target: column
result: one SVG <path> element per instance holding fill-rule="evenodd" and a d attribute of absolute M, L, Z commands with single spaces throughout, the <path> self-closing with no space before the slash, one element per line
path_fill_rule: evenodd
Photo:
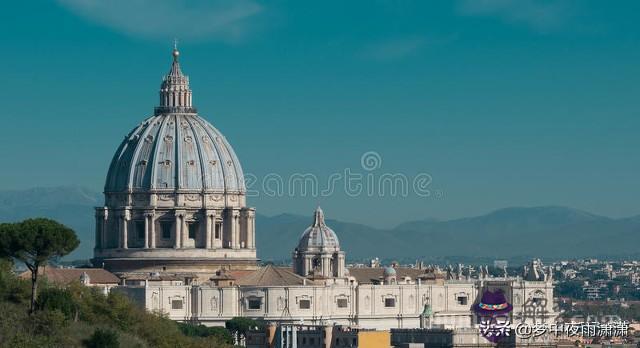
<path fill-rule="evenodd" d="M 121 247 L 124 249 L 128 249 L 128 223 L 129 211 L 125 210 L 122 215 L 122 236 Z"/>
<path fill-rule="evenodd" d="M 148 213 L 145 213 L 144 216 L 144 248 L 147 249 L 149 248 L 149 231 L 150 227 L 149 224 L 149 220 L 150 218 Z"/>
<path fill-rule="evenodd" d="M 181 237 L 182 235 L 181 247 L 184 248 L 188 245 L 187 240 L 189 236 L 188 226 L 187 225 L 186 218 L 186 214 L 182 213 L 184 214 L 181 217 Z"/>
<path fill-rule="evenodd" d="M 212 247 L 212 228 L 215 228 L 214 224 L 215 222 L 215 216 L 213 212 L 208 210 L 205 210 L 205 248 L 207 249 L 211 249 Z"/>
<path fill-rule="evenodd" d="M 241 232 L 239 220 L 240 218 L 240 212 L 236 210 L 234 210 L 234 217 L 233 221 L 235 234 L 236 234 L 235 238 L 236 242 L 235 248 L 237 249 L 241 247 Z"/>
<path fill-rule="evenodd" d="M 247 248 L 251 249 L 255 249 L 255 210 L 251 209 L 249 212 L 248 216 L 247 227 Z"/>
<path fill-rule="evenodd" d="M 156 247 L 156 231 L 155 224 L 156 226 L 155 219 L 155 212 L 151 212 L 149 217 L 150 225 L 150 233 L 149 237 L 150 241 L 149 246 L 150 244 L 150 248 L 155 249 Z"/>
<path fill-rule="evenodd" d="M 229 226 L 230 224 L 230 230 L 231 248 L 233 249 L 237 249 L 238 247 L 238 239 L 237 234 L 238 236 L 237 225 L 237 214 L 238 214 L 237 210 L 231 210 L 229 214 L 231 220 Z"/>
<path fill-rule="evenodd" d="M 182 219 L 183 215 L 179 212 L 176 212 L 175 215 L 176 218 L 175 223 L 175 233 L 174 248 L 181 248 L 181 244 L 182 238 L 181 234 L 182 232 Z"/>

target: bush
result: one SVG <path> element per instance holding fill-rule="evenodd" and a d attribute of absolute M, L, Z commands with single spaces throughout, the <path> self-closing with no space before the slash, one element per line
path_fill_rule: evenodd
<path fill-rule="evenodd" d="M 226 329 L 222 327 L 208 327 L 204 325 L 198 325 L 186 323 L 178 323 L 179 327 L 183 334 L 187 336 L 194 337 L 215 337 L 221 342 L 229 344 L 233 344 L 233 338 L 230 332 Z"/>
<path fill-rule="evenodd" d="M 47 310 L 45 311 L 38 311 L 30 317 L 34 334 L 38 335 L 49 336 L 54 336 L 60 333 L 67 325 L 67 321 L 65 317 L 65 314 L 58 310 Z"/>
<path fill-rule="evenodd" d="M 103 329 L 97 328 L 89 339 L 84 342 L 85 346 L 89 348 L 117 348 L 120 346 L 119 341 L 119 337 L 118 333 L 112 330 L 108 329 Z"/>
<path fill-rule="evenodd" d="M 41 291 L 38 297 L 36 308 L 39 310 L 57 310 L 64 314 L 66 319 L 73 319 L 77 310 L 77 306 L 70 292 L 63 289 L 55 288 L 46 288 Z"/>

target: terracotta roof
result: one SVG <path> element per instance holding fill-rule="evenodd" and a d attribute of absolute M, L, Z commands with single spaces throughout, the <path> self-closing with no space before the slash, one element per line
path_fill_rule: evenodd
<path fill-rule="evenodd" d="M 364 267 L 360 268 L 356 267 L 357 268 L 349 268 L 349 274 L 355 278 L 358 283 L 365 284 L 375 283 L 383 279 L 384 267 L 377 267 L 373 268 L 369 267 Z M 409 277 L 415 279 L 421 276 L 425 275 L 426 270 L 422 269 L 412 268 L 403 268 L 399 267 L 395 268 L 396 274 L 397 279 L 399 280 L 405 277 Z"/>
<path fill-rule="evenodd" d="M 249 275 L 255 272 L 255 270 L 227 270 L 226 273 L 230 275 L 235 279 L 240 279 Z"/>
<path fill-rule="evenodd" d="M 106 270 L 98 268 L 61 268 L 47 267 L 42 270 L 40 276 L 45 277 L 49 281 L 56 284 L 66 285 L 74 281 L 79 281 L 82 274 L 86 272 L 89 277 L 91 284 L 119 284 L 120 280 L 118 277 Z M 31 279 L 31 274 L 29 270 L 20 275 L 21 278 L 26 279 Z"/>
<path fill-rule="evenodd" d="M 311 285 L 315 282 L 306 279 L 294 273 L 288 268 L 278 268 L 271 265 L 267 265 L 237 280 L 237 284 L 241 286 L 285 286 L 304 285 L 304 284 Z"/>

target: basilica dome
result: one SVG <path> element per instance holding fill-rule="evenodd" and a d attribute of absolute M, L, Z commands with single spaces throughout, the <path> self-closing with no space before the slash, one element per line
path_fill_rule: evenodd
<path fill-rule="evenodd" d="M 192 92 L 189 86 L 189 77 L 183 74 L 179 62 L 180 53 L 174 46 L 172 66 L 160 84 L 159 103 L 154 109 L 153 115 L 145 119 L 126 135 L 116 151 L 109 168 L 105 183 L 105 205 L 96 209 L 96 246 L 94 250 L 94 264 L 114 272 L 124 274 L 152 272 L 188 272 L 202 275 L 206 279 L 221 268 L 230 269 L 250 269 L 256 267 L 255 224 L 255 209 L 246 206 L 246 193 L 241 165 L 230 144 L 218 130 L 198 114 L 192 103 Z"/>
<path fill-rule="evenodd" d="M 338 250 L 340 249 L 338 237 L 334 231 L 325 224 L 324 215 L 322 210 L 319 206 L 315 212 L 313 224 L 308 228 L 304 232 L 299 240 L 298 249 L 300 251 L 323 249 L 333 249 Z"/>
<path fill-rule="evenodd" d="M 241 165 L 231 146 L 222 134 L 207 121 L 195 114 L 160 114 L 148 118 L 134 129 L 124 140 L 119 147 L 113 159 L 106 179 L 105 192 L 113 192 L 169 190 L 227 193 L 243 193 L 245 189 Z"/>

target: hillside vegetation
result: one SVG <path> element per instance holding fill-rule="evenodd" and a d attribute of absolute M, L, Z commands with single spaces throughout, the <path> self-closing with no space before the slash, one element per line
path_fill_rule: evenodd
<path fill-rule="evenodd" d="M 208 328 L 196 325 L 177 323 L 158 314 L 150 313 L 132 303 L 124 296 L 114 293 L 105 296 L 96 290 L 76 283 L 64 288 L 57 287 L 44 281 L 39 281 L 40 285 L 37 302 L 37 311 L 29 316 L 30 282 L 19 278 L 12 273 L 12 262 L 0 259 L 0 328 L 0 347 L 132 347 L 231 347 L 232 337 L 225 328 Z"/>

